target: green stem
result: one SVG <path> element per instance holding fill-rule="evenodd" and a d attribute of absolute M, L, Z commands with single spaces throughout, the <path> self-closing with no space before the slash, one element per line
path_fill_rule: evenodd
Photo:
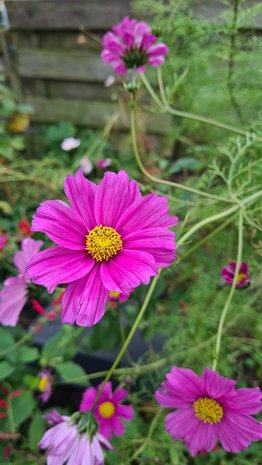
<path fill-rule="evenodd" d="M 151 96 L 160 108 L 161 111 L 164 111 L 176 116 L 189 119 L 203 123 L 207 124 L 241 135 L 246 136 L 247 131 L 210 118 L 195 114 L 174 109 L 170 106 L 168 102 L 165 94 L 161 70 L 159 66 L 158 71 L 158 80 L 161 93 L 164 98 L 163 103 L 158 97 L 152 88 L 147 79 L 142 73 L 141 78 Z"/>
<path fill-rule="evenodd" d="M 158 422 L 159 419 L 162 413 L 162 409 L 160 408 L 159 407 L 152 421 L 147 435 L 144 441 L 141 446 L 137 449 L 128 461 L 128 464 L 138 457 L 144 450 L 147 446 L 157 426 Z"/>
<path fill-rule="evenodd" d="M 92 409 L 93 412 L 101 396 L 103 391 L 106 384 L 110 379 L 115 369 L 118 365 L 126 351 L 130 342 L 132 339 L 137 329 L 146 310 L 150 301 L 152 295 L 156 286 L 158 279 L 160 275 L 160 271 L 158 275 L 153 279 L 146 295 L 145 299 L 139 312 L 127 337 L 122 347 L 110 369 L 107 374 L 103 382 L 99 391 Z"/>
<path fill-rule="evenodd" d="M 227 314 L 235 292 L 239 271 L 241 264 L 242 255 L 243 247 L 243 214 L 241 209 L 239 212 L 238 242 L 238 250 L 237 254 L 236 267 L 233 282 L 227 299 L 222 312 L 220 319 L 218 328 L 216 344 L 214 358 L 212 368 L 212 370 L 216 370 L 218 360 L 221 346 L 221 342 L 224 325 Z"/>
<path fill-rule="evenodd" d="M 135 103 L 133 99 L 131 102 L 131 108 L 130 112 L 131 118 L 131 131 L 133 148 L 135 157 L 138 165 L 141 171 L 147 178 L 156 183 L 169 186 L 174 187 L 205 197 L 218 201 L 230 203 L 234 202 L 230 199 L 229 199 L 211 194 L 177 183 L 172 181 L 164 180 L 155 177 L 150 174 L 146 169 L 143 164 L 138 150 L 136 134 L 135 115 Z"/>

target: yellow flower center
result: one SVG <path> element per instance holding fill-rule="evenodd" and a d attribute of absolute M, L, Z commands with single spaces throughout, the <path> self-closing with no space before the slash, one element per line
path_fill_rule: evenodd
<path fill-rule="evenodd" d="M 223 417 L 223 410 L 219 403 L 212 399 L 211 398 L 203 397 L 194 402 L 193 406 L 195 413 L 196 416 L 205 423 L 211 423 L 211 424 L 220 422 Z"/>
<path fill-rule="evenodd" d="M 44 377 L 39 380 L 38 389 L 42 392 L 44 392 L 46 389 L 47 385 L 49 381 L 47 377 Z"/>
<path fill-rule="evenodd" d="M 120 296 L 120 292 L 116 291 L 110 291 L 109 294 L 110 297 L 115 298 L 119 297 Z"/>
<path fill-rule="evenodd" d="M 237 285 L 244 277 L 245 279 L 245 274 L 243 273 L 239 273 L 237 279 Z"/>
<path fill-rule="evenodd" d="M 101 416 L 106 419 L 109 419 L 114 415 L 115 411 L 115 407 L 113 403 L 109 401 L 104 401 L 106 402 L 101 403 L 98 410 Z"/>
<path fill-rule="evenodd" d="M 91 230 L 86 237 L 86 249 L 93 258 L 98 262 L 107 261 L 118 253 L 123 247 L 121 237 L 114 228 L 109 227 L 100 225 Z"/>

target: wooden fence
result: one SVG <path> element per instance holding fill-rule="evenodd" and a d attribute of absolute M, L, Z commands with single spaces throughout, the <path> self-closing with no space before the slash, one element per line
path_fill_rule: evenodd
<path fill-rule="evenodd" d="M 41 122 L 70 121 L 76 124 L 96 128 L 102 128 L 113 113 L 118 112 L 122 115 L 118 120 L 117 127 L 122 130 L 127 126 L 128 120 L 124 110 L 125 104 L 125 98 L 123 94 L 119 104 L 119 90 L 117 83 L 107 88 L 104 83 L 108 77 L 113 74 L 112 69 L 103 64 L 100 58 L 100 39 L 103 33 L 126 15 L 132 15 L 131 0 L 7 0 L 6 5 L 10 22 L 10 30 L 6 35 L 12 62 L 12 70 L 16 77 L 17 89 L 23 100 L 31 104 L 35 110 L 32 121 Z M 199 0 L 196 14 L 215 20 L 223 7 L 221 2 L 217 0 Z M 161 124 L 157 115 L 146 114 L 146 124 L 149 132 L 161 135 L 170 127 L 170 118 L 161 114 Z M 261 16 L 254 19 L 258 28 L 262 27 Z M 248 4 L 257 3 L 257 0 L 249 0 Z"/>

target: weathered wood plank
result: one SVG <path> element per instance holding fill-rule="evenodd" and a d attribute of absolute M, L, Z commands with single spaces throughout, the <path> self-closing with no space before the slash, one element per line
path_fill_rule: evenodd
<path fill-rule="evenodd" d="M 90 100 L 113 101 L 117 101 L 117 90 L 115 85 L 109 88 L 106 87 L 102 84 L 97 84 L 73 81 L 62 81 L 28 78 L 22 78 L 22 86 L 24 93 L 24 95 L 29 96 L 46 97 L 62 99 Z"/>
<path fill-rule="evenodd" d="M 66 53 L 62 51 L 40 50 L 23 49 L 21 50 L 17 50 L 18 70 L 21 77 L 30 77 L 56 79 L 70 80 L 92 82 L 103 82 L 112 71 L 111 67 L 105 65 L 102 61 L 98 53 L 94 53 L 89 51 L 71 51 Z"/>
<path fill-rule="evenodd" d="M 120 113 L 120 117 L 115 125 L 115 129 L 120 130 L 124 130 L 128 128 L 128 115 L 118 104 L 111 102 L 105 102 L 97 101 L 89 102 L 81 100 L 45 99 L 46 98 L 27 97 L 26 102 L 32 105 L 34 109 L 34 113 L 32 117 L 32 121 L 39 122 L 48 123 L 60 121 L 69 121 L 79 126 L 86 126 L 92 128 L 100 128 L 105 126 L 111 116 L 116 112 Z M 143 112 L 143 116 L 145 127 L 149 133 L 161 135 L 167 134 L 171 128 L 171 118 L 167 115 L 163 115 L 151 114 Z"/>
<path fill-rule="evenodd" d="M 121 19 L 124 15 L 132 15 L 131 0 L 22 0 L 7 0 L 6 3 L 12 29 L 32 30 L 36 29 L 41 30 L 66 30 L 106 30 Z M 212 21 L 217 21 L 220 14 L 226 8 L 225 3 L 221 0 L 198 0 L 194 9 L 197 15 Z M 262 30 L 262 19 L 260 14 L 252 18 L 247 18 L 242 26 L 243 28 L 255 27 Z M 260 0 L 245 0 L 240 7 L 247 8 L 251 6 L 260 4 Z"/>
<path fill-rule="evenodd" d="M 130 0 L 36 0 L 8 0 L 6 4 L 12 29 L 59 29 L 80 30 L 84 29 L 93 30 L 105 30 L 131 12 Z"/>

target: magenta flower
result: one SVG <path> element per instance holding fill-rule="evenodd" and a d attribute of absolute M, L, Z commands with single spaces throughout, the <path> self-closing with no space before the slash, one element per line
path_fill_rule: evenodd
<path fill-rule="evenodd" d="M 102 160 L 97 161 L 97 165 L 96 163 L 98 169 L 105 169 L 112 165 L 112 160 L 109 158 L 107 158 Z"/>
<path fill-rule="evenodd" d="M 127 300 L 129 300 L 128 299 L 130 295 L 131 291 L 127 294 L 125 294 L 115 291 L 110 291 L 109 296 L 109 301 L 115 301 L 113 302 L 119 301 L 123 302 Z"/>
<path fill-rule="evenodd" d="M 98 433 L 97 433 L 90 438 L 86 433 L 80 434 L 77 429 L 76 425 L 71 422 L 69 417 L 63 417 L 63 421 L 50 428 L 44 435 L 39 444 L 40 449 L 47 449 L 48 463 L 50 465 L 62 465 L 66 463 L 69 465 L 104 465 L 104 458 L 102 446 L 112 449 L 112 447 L 105 437 Z"/>
<path fill-rule="evenodd" d="M 1 234 L 0 232 L 0 251 L 1 251 L 6 247 L 8 242 L 8 238 L 6 234 Z"/>
<path fill-rule="evenodd" d="M 226 451 L 236 453 L 248 447 L 252 441 L 262 440 L 262 425 L 250 415 L 258 413 L 261 409 L 261 402 L 262 396 L 259 388 L 247 388 L 235 389 L 236 382 L 220 376 L 216 371 L 205 368 L 201 376 L 197 376 L 192 370 L 174 367 L 166 376 L 167 380 L 162 385 L 162 389 L 156 390 L 156 400 L 162 407 L 178 409 L 166 416 L 166 431 L 176 440 L 183 440 L 193 457 L 200 451 L 212 451 L 218 439 Z"/>
<path fill-rule="evenodd" d="M 242 262 L 238 274 L 236 287 L 241 288 L 245 287 L 249 284 L 250 280 L 248 265 L 246 262 Z M 228 266 L 222 268 L 221 273 L 220 273 L 223 279 L 226 284 L 232 285 L 234 277 L 234 275 L 236 267 L 236 262 L 230 262 Z"/>
<path fill-rule="evenodd" d="M 164 56 L 169 52 L 167 45 L 163 43 L 156 44 L 157 37 L 152 34 L 150 26 L 145 22 L 125 17 L 121 22 L 113 27 L 111 31 L 106 33 L 103 37 L 102 42 L 103 48 L 101 57 L 104 62 L 110 64 L 116 73 L 125 75 L 128 69 L 134 69 L 139 73 L 144 73 L 146 64 L 156 67 L 165 62 Z"/>
<path fill-rule="evenodd" d="M 0 323 L 5 326 L 16 326 L 20 314 L 27 300 L 27 291 L 30 280 L 25 274 L 26 267 L 31 258 L 38 253 L 43 243 L 42 241 L 37 241 L 30 238 L 25 238 L 21 244 L 21 250 L 15 253 L 13 260 L 15 266 L 19 272 L 19 276 L 9 278 L 4 281 L 3 287 L 0 291 Z"/>
<path fill-rule="evenodd" d="M 39 379 L 38 388 L 40 392 L 43 392 L 37 397 L 44 403 L 46 403 L 49 399 L 52 393 L 52 375 L 49 369 L 43 369 L 38 375 Z"/>
<path fill-rule="evenodd" d="M 94 415 L 99 425 L 99 433 L 106 437 L 107 439 L 111 439 L 113 433 L 118 436 L 125 434 L 125 425 L 119 420 L 121 419 L 128 421 L 132 420 L 134 416 L 134 411 L 131 405 L 122 405 L 122 401 L 124 401 L 128 395 L 127 391 L 120 387 L 118 388 L 112 394 L 112 387 L 111 382 L 107 382 L 94 410 Z M 84 392 L 80 406 L 80 412 L 88 412 L 92 409 L 101 385 L 99 385 L 97 389 L 90 387 Z"/>
<path fill-rule="evenodd" d="M 58 245 L 37 254 L 31 261 L 28 267 L 28 276 L 34 283 L 44 285 L 50 293 L 61 283 L 68 283 L 62 302 L 62 322 L 84 326 L 91 326 L 100 321 L 104 314 L 110 290 L 117 291 L 126 295 L 134 288 L 142 284 L 148 284 L 151 277 L 156 275 L 159 269 L 168 266 L 175 258 L 175 234 L 167 229 L 177 223 L 179 218 L 168 216 L 167 198 L 152 194 L 142 197 L 135 181 L 129 181 L 127 174 L 123 170 L 117 174 L 108 171 L 98 186 L 84 178 L 83 173 L 79 170 L 75 176 L 68 175 L 65 181 L 65 192 L 72 206 L 60 200 L 48 200 L 41 204 L 33 218 L 32 227 L 33 231 L 42 231 Z"/>

